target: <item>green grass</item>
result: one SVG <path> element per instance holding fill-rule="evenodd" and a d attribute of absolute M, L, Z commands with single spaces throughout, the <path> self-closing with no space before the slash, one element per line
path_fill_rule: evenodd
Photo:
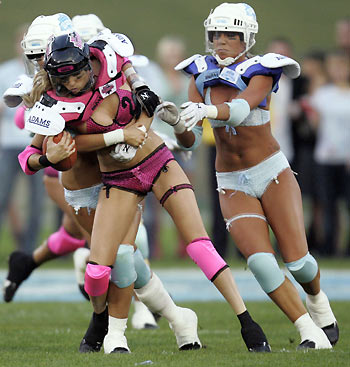
<path fill-rule="evenodd" d="M 193 367 L 214 366 L 251 366 L 268 367 L 275 366 L 284 367 L 305 366 L 309 367 L 336 366 L 349 366 L 350 325 L 347 321 L 350 302 L 333 302 L 333 308 L 341 327 L 341 339 L 332 352 L 327 350 L 303 352 L 295 350 L 300 340 L 296 330 L 281 312 L 270 302 L 260 302 L 248 303 L 248 308 L 253 316 L 262 326 L 272 347 L 272 354 L 256 354 L 248 353 L 240 336 L 239 324 L 226 303 L 222 302 L 198 303 L 188 303 L 181 305 L 195 309 L 199 318 L 199 336 L 205 348 L 199 351 L 178 352 L 175 339 L 164 318 L 160 320 L 160 328 L 156 330 L 146 330 L 136 331 L 129 327 L 126 332 L 129 346 L 132 352 L 130 355 L 105 355 L 101 352 L 96 354 L 82 355 L 77 352 L 80 341 L 88 324 L 91 310 L 89 303 L 22 303 L 2 304 L 0 310 L 0 366 L 5 367 L 29 367 L 96 366 L 100 367 L 109 366 L 135 366 L 144 361 L 151 360 L 155 366 L 189 366 Z"/>

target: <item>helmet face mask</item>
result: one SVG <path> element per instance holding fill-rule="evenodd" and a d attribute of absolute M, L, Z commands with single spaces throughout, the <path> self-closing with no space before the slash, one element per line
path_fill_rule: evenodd
<path fill-rule="evenodd" d="M 204 22 L 205 31 L 206 51 L 211 52 L 220 64 L 226 66 L 231 64 L 255 45 L 255 35 L 258 31 L 258 25 L 255 13 L 252 7 L 244 3 L 223 3 L 210 12 L 209 16 Z M 245 44 L 245 48 L 244 52 L 236 57 L 232 57 L 221 60 L 215 53 L 213 42 L 212 33 L 216 31 L 241 33 L 243 36 L 243 41 Z"/>

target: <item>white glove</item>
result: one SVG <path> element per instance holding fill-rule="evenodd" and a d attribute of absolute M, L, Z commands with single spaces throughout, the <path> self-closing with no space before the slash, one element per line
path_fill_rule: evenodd
<path fill-rule="evenodd" d="M 116 144 L 114 151 L 111 151 L 110 154 L 113 158 L 119 162 L 128 162 L 133 159 L 136 154 L 137 150 L 137 148 L 125 143 L 118 143 L 120 144 Z"/>
<path fill-rule="evenodd" d="M 182 134 L 186 129 L 184 125 L 184 121 L 180 118 L 180 115 L 178 110 L 175 104 L 171 102 L 165 101 L 157 106 L 155 113 L 156 113 L 158 118 L 169 124 L 169 125 L 173 127 L 176 134 Z"/>
<path fill-rule="evenodd" d="M 160 119 L 172 126 L 174 126 L 178 123 L 180 118 L 180 114 L 175 104 L 171 102 L 165 101 L 157 106 L 156 113 L 159 119 Z"/>
<path fill-rule="evenodd" d="M 32 78 L 31 78 L 25 74 L 21 74 L 16 81 L 13 86 L 9 88 L 4 92 L 3 97 L 5 102 L 8 107 L 15 107 L 19 105 L 22 101 L 22 96 L 27 93 L 31 92 L 33 86 L 33 82 Z"/>
<path fill-rule="evenodd" d="M 186 102 L 187 103 L 183 103 L 180 107 L 182 110 L 180 114 L 181 119 L 185 120 L 184 124 L 187 130 L 188 131 L 193 130 L 192 129 L 198 122 L 202 120 L 206 117 L 208 117 L 207 105 L 206 105 L 202 103 Z"/>

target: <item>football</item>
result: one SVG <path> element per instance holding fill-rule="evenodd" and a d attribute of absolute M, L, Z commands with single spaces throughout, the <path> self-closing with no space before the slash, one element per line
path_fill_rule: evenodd
<path fill-rule="evenodd" d="M 55 164 L 53 168 L 54 168 L 59 171 L 66 171 L 72 168 L 72 167 L 75 163 L 77 159 L 77 150 L 75 150 L 73 154 L 70 156 L 66 158 Z M 57 143 L 62 139 L 63 133 L 61 132 L 53 137 L 53 143 Z M 42 147 L 43 154 L 46 154 L 48 136 L 46 136 L 43 142 Z M 73 140 L 74 141 L 73 137 L 70 134 L 71 141 Z"/>

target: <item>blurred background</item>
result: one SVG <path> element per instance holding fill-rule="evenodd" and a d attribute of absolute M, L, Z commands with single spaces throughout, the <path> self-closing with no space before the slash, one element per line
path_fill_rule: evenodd
<path fill-rule="evenodd" d="M 252 51 L 255 55 L 273 51 L 294 58 L 301 64 L 303 72 L 297 82 L 281 82 L 281 99 L 272 102 L 272 127 L 282 149 L 289 159 L 301 185 L 305 208 L 305 223 L 311 250 L 321 257 L 339 259 L 350 255 L 349 236 L 350 183 L 348 179 L 350 167 L 350 153 L 341 163 L 344 181 L 332 196 L 317 189 L 320 184 L 315 168 L 320 162 L 316 162 L 314 157 L 317 140 L 318 122 L 322 110 L 317 110 L 317 104 L 312 97 L 319 87 L 328 83 L 330 77 L 327 73 L 327 54 L 340 49 L 350 57 L 350 6 L 347 0 L 313 0 L 303 1 L 257 0 L 248 2 L 256 11 L 259 28 L 257 43 Z M 163 98 L 181 104 L 186 98 L 186 82 L 173 75 L 173 66 L 182 60 L 196 53 L 205 54 L 203 22 L 211 10 L 223 1 L 195 0 L 169 0 L 135 1 L 87 0 L 83 2 L 67 0 L 54 1 L 2 0 L 0 6 L 0 64 L 15 57 L 18 46 L 18 30 L 29 24 L 39 15 L 49 15 L 60 12 L 70 15 L 95 13 L 111 31 L 127 34 L 133 42 L 137 53 L 146 56 L 161 69 L 159 76 L 147 81 Z M 49 199 L 43 187 L 38 202 L 27 203 L 28 183 L 24 175 L 20 174 L 11 184 L 14 193 L 4 209 L 4 202 L 0 202 L 3 210 L 0 219 L 0 267 L 5 267 L 7 257 L 14 249 L 23 247 L 23 237 L 28 221 L 30 208 L 40 209 L 41 215 L 33 241 L 25 250 L 29 252 L 51 233 L 57 230 L 60 224 L 60 213 Z M 206 131 L 203 145 L 190 157 L 177 156 L 193 183 L 203 218 L 220 252 L 227 260 L 240 259 L 231 240 L 225 234 L 223 219 L 217 211 L 217 193 L 213 184 L 213 157 L 215 152 L 209 127 Z M 149 232 L 151 247 L 151 259 L 169 261 L 186 258 L 184 246 L 178 238 L 168 215 L 150 197 L 145 214 L 145 222 Z M 350 132 L 350 115 L 346 115 L 342 126 Z M 349 73 L 343 81 L 348 89 Z M 0 145 L 0 159 L 6 160 Z M 325 218 L 325 207 L 329 216 Z"/>

